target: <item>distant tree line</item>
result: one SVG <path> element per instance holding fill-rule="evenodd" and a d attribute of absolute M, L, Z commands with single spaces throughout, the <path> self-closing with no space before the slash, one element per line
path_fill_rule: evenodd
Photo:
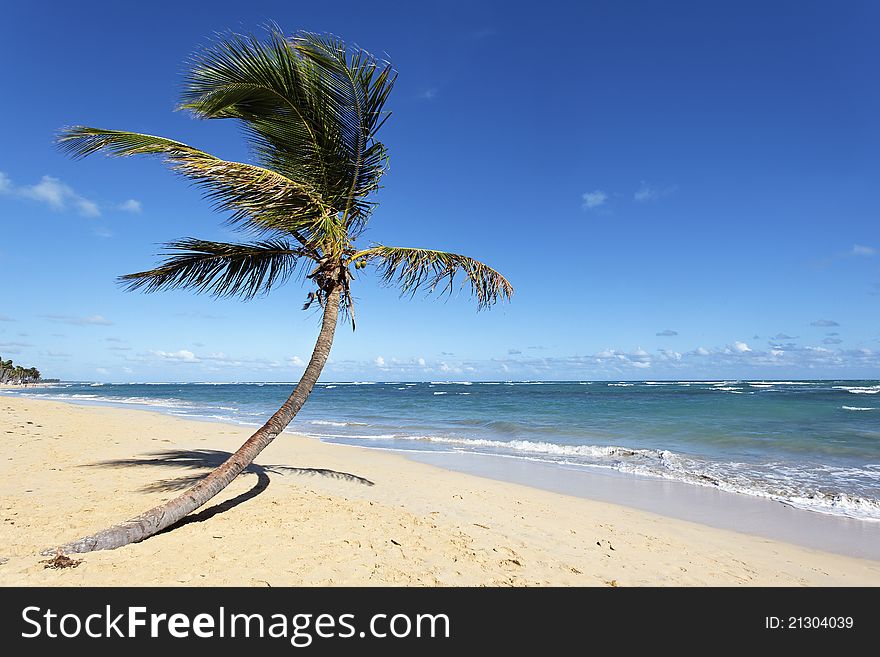
<path fill-rule="evenodd" d="M 24 367 L 20 365 L 15 365 L 12 360 L 4 360 L 0 356 L 0 384 L 20 384 L 35 383 L 41 381 L 41 373 L 36 367 Z"/>

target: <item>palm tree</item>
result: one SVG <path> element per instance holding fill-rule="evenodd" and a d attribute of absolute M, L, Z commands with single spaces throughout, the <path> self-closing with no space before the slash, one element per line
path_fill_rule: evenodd
<path fill-rule="evenodd" d="M 64 151 L 78 158 L 100 151 L 113 156 L 159 155 L 172 170 L 196 182 L 219 211 L 229 212 L 229 224 L 253 235 L 252 242 L 222 243 L 187 237 L 167 244 L 163 262 L 155 268 L 119 278 L 128 289 L 149 291 L 182 288 L 221 297 L 237 296 L 246 299 L 266 293 L 300 271 L 310 283 L 305 309 L 315 302 L 323 309 L 322 326 L 308 365 L 287 401 L 224 463 L 178 497 L 125 522 L 60 547 L 63 553 L 115 548 L 144 539 L 172 525 L 219 493 L 291 422 L 308 397 L 327 360 L 340 312 L 354 324 L 354 308 L 350 287 L 356 270 L 372 265 L 385 283 L 399 285 L 402 294 L 421 290 L 451 292 L 456 275 L 461 274 L 482 309 L 511 295 L 514 290 L 503 276 L 486 265 L 465 256 L 433 250 L 357 244 L 376 204 L 370 199 L 387 167 L 387 151 L 376 135 L 389 113 L 382 110 L 397 75 L 390 65 L 333 37 L 302 33 L 289 40 L 277 27 L 270 27 L 267 40 L 229 34 L 197 56 L 185 81 L 182 107 L 201 119 L 234 119 L 242 125 L 256 164 L 226 161 L 175 140 L 143 134 L 78 126 L 64 129 L 57 140 Z"/>

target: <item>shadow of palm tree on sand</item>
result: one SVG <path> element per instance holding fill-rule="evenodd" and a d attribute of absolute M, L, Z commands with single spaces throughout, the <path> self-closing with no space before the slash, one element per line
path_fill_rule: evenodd
<path fill-rule="evenodd" d="M 133 467 L 150 466 L 176 468 L 186 470 L 207 470 L 203 472 L 195 472 L 157 481 L 141 488 L 141 492 L 170 492 L 189 488 L 227 460 L 232 453 L 217 450 L 168 450 L 146 454 L 144 458 L 138 458 L 111 460 L 90 464 L 90 467 Z M 256 474 L 257 483 L 250 489 L 230 499 L 185 517 L 162 532 L 169 531 L 187 524 L 205 521 L 220 513 L 227 511 L 255 497 L 267 489 L 270 483 L 269 473 L 281 475 L 318 476 L 347 481 L 373 487 L 374 482 L 350 473 L 320 468 L 302 468 L 279 465 L 260 465 L 252 462 L 241 474 Z"/>

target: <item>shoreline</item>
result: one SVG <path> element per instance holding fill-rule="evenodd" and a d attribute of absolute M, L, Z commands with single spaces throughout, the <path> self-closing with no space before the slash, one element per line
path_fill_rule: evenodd
<path fill-rule="evenodd" d="M 609 502 L 722 528 L 768 537 L 841 554 L 880 560 L 880 517 L 852 515 L 804 505 L 750 490 L 738 490 L 644 472 L 573 463 L 561 463 L 528 457 L 477 451 L 410 449 L 347 441 L 344 436 L 330 437 L 308 431 L 299 426 L 285 429 L 287 435 L 304 435 L 332 445 L 344 445 L 399 454 L 418 461 L 457 471 L 595 500 Z M 156 413 L 189 421 L 226 424 L 253 430 L 261 425 L 262 421 L 249 422 L 213 415 L 176 412 L 175 407 L 101 399 L 71 399 L 51 396 L 47 401 L 84 406 Z M 849 536 L 860 534 L 860 540 L 869 544 L 852 545 Z M 523 471 L 523 468 L 545 472 L 543 476 Z M 513 465 L 513 461 L 521 461 L 523 467 Z M 627 480 L 632 485 L 622 485 L 621 480 Z M 186 384 L 149 384 L 154 385 L 190 385 Z M 607 486 L 595 484 L 607 481 Z M 806 531 L 799 524 L 806 523 Z M 44 384 L 49 389 L 55 384 Z"/>
<path fill-rule="evenodd" d="M 770 498 L 764 498 L 640 474 L 531 461 L 526 462 L 498 455 L 437 452 L 401 452 L 417 461 L 481 477 L 516 483 L 589 500 L 610 503 L 721 529 L 782 541 L 796 545 L 853 557 L 880 560 L 880 522 L 802 509 Z"/>
<path fill-rule="evenodd" d="M 393 452 L 326 443 L 287 432 L 260 455 L 258 473 L 241 476 L 192 520 L 144 542 L 113 551 L 85 554 L 79 568 L 61 571 L 45 570 L 38 551 L 123 520 L 179 492 L 156 483 L 200 472 L 196 467 L 223 457 L 212 450 L 233 451 L 249 433 L 248 427 L 183 419 L 157 413 L 3 396 L 0 403 L 6 457 L 0 463 L 0 496 L 4 518 L 0 535 L 0 585 L 373 585 L 687 585 L 880 585 L 880 561 L 849 557 L 624 506 L 441 468 Z M 368 479 L 376 485 L 368 486 L 347 475 Z M 323 476 L 319 469 L 336 471 L 336 476 Z M 215 504 L 229 502 L 220 513 Z"/>

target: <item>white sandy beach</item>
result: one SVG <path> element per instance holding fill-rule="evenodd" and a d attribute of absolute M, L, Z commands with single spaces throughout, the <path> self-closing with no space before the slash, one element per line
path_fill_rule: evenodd
<path fill-rule="evenodd" d="M 113 551 L 74 555 L 83 562 L 76 568 L 46 569 L 39 551 L 126 519 L 177 493 L 155 483 L 203 472 L 167 464 L 168 451 L 197 460 L 213 457 L 198 450 L 234 451 L 249 433 L 246 427 L 183 420 L 153 413 L 0 396 L 0 433 L 4 445 L 0 462 L 0 585 L 218 586 L 351 585 L 560 585 L 593 586 L 677 585 L 880 585 L 880 562 L 838 555 L 629 508 L 451 471 L 416 462 L 394 453 L 328 444 L 293 434 L 282 435 L 257 460 L 267 471 L 243 475 L 205 508 L 240 497 L 247 498 L 200 522 L 190 522 L 140 543 Z M 102 462 L 155 459 L 152 464 L 126 466 Z M 309 469 L 331 470 L 371 480 L 372 486 L 348 477 Z"/>

